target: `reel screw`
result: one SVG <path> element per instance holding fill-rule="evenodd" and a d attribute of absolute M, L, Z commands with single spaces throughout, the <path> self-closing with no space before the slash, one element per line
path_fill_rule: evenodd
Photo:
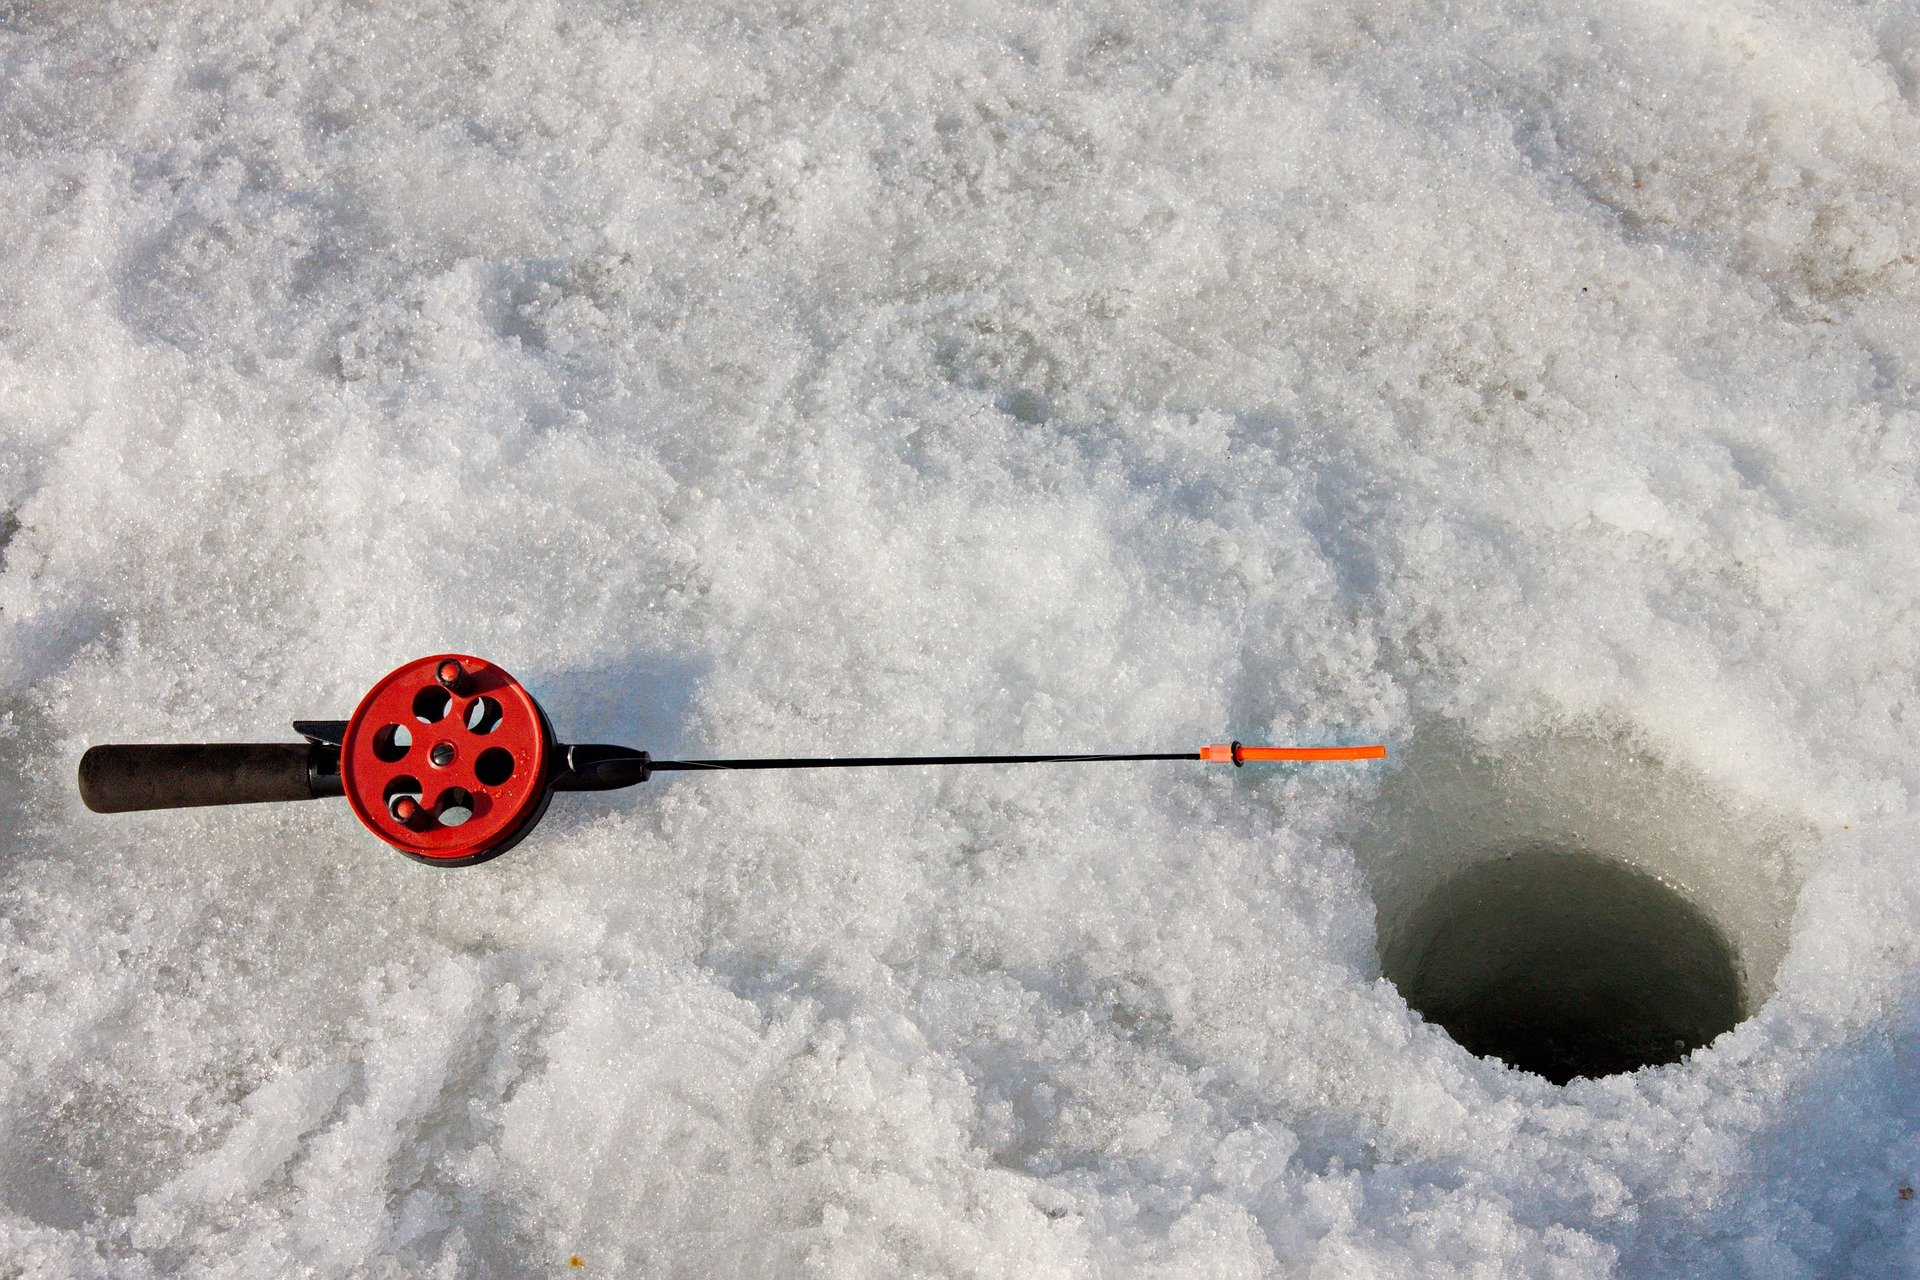
<path fill-rule="evenodd" d="M 413 796 L 403 795 L 395 798 L 390 805 L 390 811 L 395 820 L 403 824 L 410 824 L 421 810 L 419 804 Z"/>
<path fill-rule="evenodd" d="M 452 693 L 463 696 L 472 691 L 474 684 L 473 678 L 457 660 L 449 658 L 439 663 L 436 669 L 436 678 L 441 685 Z"/>

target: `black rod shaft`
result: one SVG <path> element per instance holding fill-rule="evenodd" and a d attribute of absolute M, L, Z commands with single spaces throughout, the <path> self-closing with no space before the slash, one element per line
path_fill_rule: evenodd
<path fill-rule="evenodd" d="M 874 757 L 778 758 L 729 760 L 651 761 L 651 772 L 888 767 L 967 765 L 992 765 L 1134 761 L 1197 760 L 1201 758 L 1197 751 L 1174 753 L 932 756 Z"/>

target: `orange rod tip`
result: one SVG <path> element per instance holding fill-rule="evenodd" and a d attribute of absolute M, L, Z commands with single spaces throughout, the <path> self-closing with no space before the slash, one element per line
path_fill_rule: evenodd
<path fill-rule="evenodd" d="M 1207 762 L 1242 764 L 1246 762 L 1269 761 L 1346 761 L 1380 759 L 1387 757 L 1387 747 L 1383 744 L 1352 746 L 1311 747 L 1248 746 L 1238 743 L 1204 745 L 1199 752 L 1200 759 Z"/>

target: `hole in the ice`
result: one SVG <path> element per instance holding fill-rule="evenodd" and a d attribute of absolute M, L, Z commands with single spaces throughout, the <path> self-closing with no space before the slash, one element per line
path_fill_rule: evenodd
<path fill-rule="evenodd" d="M 456 827 L 469 821 L 473 815 L 473 799 L 470 793 L 459 787 L 449 787 L 442 793 L 436 807 L 436 816 L 441 826 Z"/>
<path fill-rule="evenodd" d="M 1811 830 L 1721 787 L 1604 726 L 1534 732 L 1488 747 L 1444 725 L 1413 741 L 1386 775 L 1353 844 L 1375 900 L 1380 967 L 1413 1008 L 1469 1049 L 1561 1082 L 1678 1061 L 1756 1011 L 1772 993 Z"/>
<path fill-rule="evenodd" d="M 415 718 L 424 723 L 435 723 L 445 717 L 452 701 L 451 695 L 443 688 L 436 685 L 422 688 L 413 699 L 412 708 Z"/>
<path fill-rule="evenodd" d="M 373 752 L 379 760 L 389 763 L 396 763 L 405 757 L 411 745 L 411 732 L 403 725 L 393 724 L 384 727 L 377 732 L 373 741 Z"/>
<path fill-rule="evenodd" d="M 1469 1050 L 1562 1083 L 1577 1077 L 1608 1075 L 1679 1060 L 1736 1025 L 1746 1014 L 1737 955 L 1728 940 L 1698 906 L 1650 874 L 1584 851 L 1536 845 L 1472 864 L 1444 882 L 1412 910 L 1382 946 L 1382 969 L 1411 1006 Z"/>
<path fill-rule="evenodd" d="M 514 771 L 514 761 L 511 752 L 501 747 L 492 747 L 482 752 L 475 760 L 475 775 L 482 784 L 488 786 L 498 786 L 508 781 Z"/>

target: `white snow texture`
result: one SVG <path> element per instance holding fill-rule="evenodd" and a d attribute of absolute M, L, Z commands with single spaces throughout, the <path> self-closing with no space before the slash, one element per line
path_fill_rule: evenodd
<path fill-rule="evenodd" d="M 1909 0 L 1244 3 L 364 3 L 23 3 L 0 12 L 0 1276 L 1882 1277 L 1920 1273 L 1920 888 L 1920 500 L 1920 14 Z M 484 868 L 440 872 L 396 856 L 336 802 L 96 817 L 76 799 L 77 754 L 98 741 L 286 740 L 292 717 L 339 717 L 390 667 L 446 649 L 488 655 L 531 685 L 566 738 L 711 754 L 1189 749 L 1210 740 L 1389 742 L 1387 764 L 1235 769 L 1185 764 L 663 778 L 618 795 L 560 798 L 535 836 Z M 1714 912 L 1749 966 L 1755 1016 L 1682 1062 L 1561 1087 L 1462 1050 L 1379 975 L 1375 907 L 1500 824 L 1654 867 Z"/>

